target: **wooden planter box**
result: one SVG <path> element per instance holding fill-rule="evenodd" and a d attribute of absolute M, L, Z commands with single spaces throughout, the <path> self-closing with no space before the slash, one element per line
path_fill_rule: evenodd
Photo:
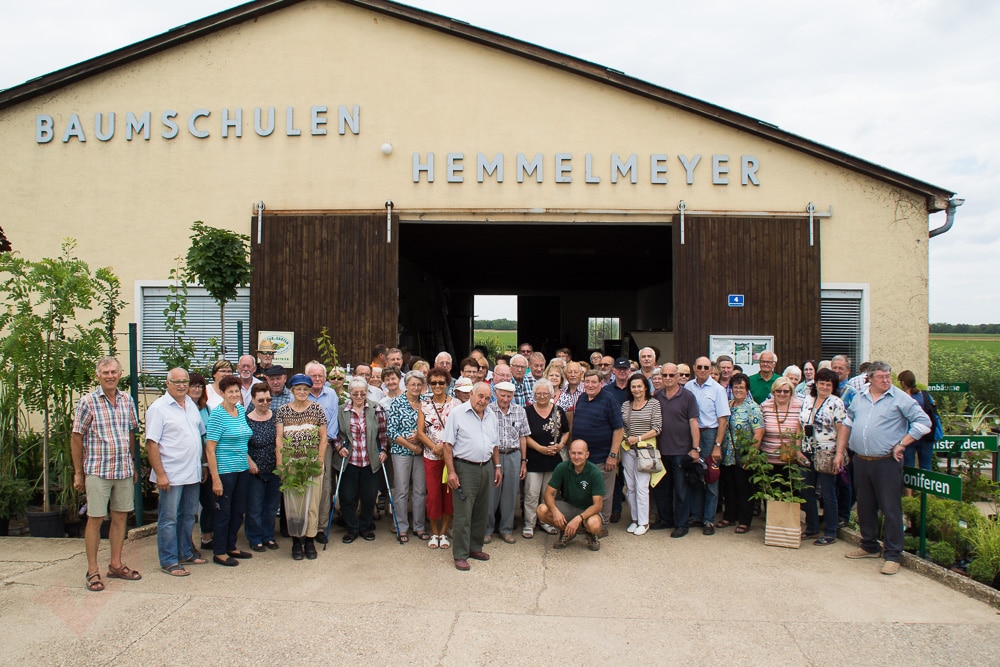
<path fill-rule="evenodd" d="M 802 507 L 801 503 L 783 502 L 772 500 L 766 501 L 765 545 L 798 549 L 801 544 L 801 534 L 800 513 Z"/>

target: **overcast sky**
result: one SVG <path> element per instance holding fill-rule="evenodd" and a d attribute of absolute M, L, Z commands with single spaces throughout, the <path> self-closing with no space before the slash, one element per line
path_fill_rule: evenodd
<path fill-rule="evenodd" d="M 983 0 L 846 0 L 823 4 L 790 0 L 757 2 L 666 0 L 506 0 L 495 2 L 460 0 L 415 0 L 408 4 L 623 71 L 627 74 L 777 125 L 785 130 L 956 192 L 968 201 L 958 211 L 954 230 L 930 241 L 930 320 L 958 323 L 1000 322 L 1000 298 L 995 271 L 1000 245 L 993 214 L 1000 206 L 1000 125 L 997 121 L 1000 104 L 1000 3 Z M 239 4 L 230 0 L 174 0 L 165 3 L 118 0 L 35 0 L 5 3 L 0 24 L 0 88 L 7 88 Z M 480 317 L 514 316 L 507 306 L 494 309 L 483 304 Z M 944 212 L 930 218 L 932 228 L 944 224 Z"/>

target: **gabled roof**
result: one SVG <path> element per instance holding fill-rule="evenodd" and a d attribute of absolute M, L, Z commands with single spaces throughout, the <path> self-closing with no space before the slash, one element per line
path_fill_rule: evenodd
<path fill-rule="evenodd" d="M 669 105 L 777 143 L 882 181 L 926 196 L 928 212 L 943 210 L 954 192 L 916 179 L 785 131 L 771 124 L 626 75 L 616 70 L 480 28 L 443 16 L 387 0 L 335 0 L 340 2 L 380 13 L 481 45 L 534 61 Z M 34 79 L 0 92 L 0 109 L 6 108 L 133 61 L 298 3 L 304 0 L 256 0 L 184 25 L 106 54 Z"/>

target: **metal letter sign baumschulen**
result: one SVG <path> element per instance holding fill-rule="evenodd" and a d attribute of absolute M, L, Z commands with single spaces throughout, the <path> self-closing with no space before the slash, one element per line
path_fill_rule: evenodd
<path fill-rule="evenodd" d="M 955 435 L 951 436 L 945 436 L 940 440 L 934 443 L 933 451 L 938 452 L 952 453 L 957 455 L 963 452 L 985 451 L 992 452 L 998 452 L 998 436 L 994 435 Z"/>
<path fill-rule="evenodd" d="M 740 308 L 744 306 L 744 294 L 728 294 L 728 307 L 736 307 Z"/>
<path fill-rule="evenodd" d="M 960 477 L 909 467 L 904 467 L 903 478 L 904 486 L 917 491 L 924 491 L 938 496 L 960 501 L 962 500 L 962 481 Z"/>

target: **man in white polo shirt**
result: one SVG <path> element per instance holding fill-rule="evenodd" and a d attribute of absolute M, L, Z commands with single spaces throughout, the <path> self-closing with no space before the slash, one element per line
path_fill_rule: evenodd
<path fill-rule="evenodd" d="M 159 492 L 159 512 L 157 530 L 158 553 L 161 569 L 169 575 L 180 577 L 190 574 L 183 564 L 202 564 L 206 562 L 195 550 L 192 541 L 192 531 L 199 504 L 199 488 L 202 481 L 202 437 L 206 432 L 196 404 L 187 395 L 189 380 L 188 372 L 181 368 L 173 368 L 167 373 L 167 393 L 152 404 L 146 412 L 146 445 L 151 468 L 150 481 L 156 484 Z"/>
<path fill-rule="evenodd" d="M 481 382 L 474 385 L 471 400 L 453 409 L 447 421 L 443 435 L 444 458 L 448 472 L 448 484 L 454 493 L 453 557 L 456 569 L 467 572 L 470 568 L 468 558 L 485 561 L 491 557 L 482 551 L 488 513 L 490 506 L 491 483 L 498 488 L 502 480 L 502 469 L 499 452 L 499 429 L 496 414 L 488 408 L 491 392 L 490 386 Z"/>

